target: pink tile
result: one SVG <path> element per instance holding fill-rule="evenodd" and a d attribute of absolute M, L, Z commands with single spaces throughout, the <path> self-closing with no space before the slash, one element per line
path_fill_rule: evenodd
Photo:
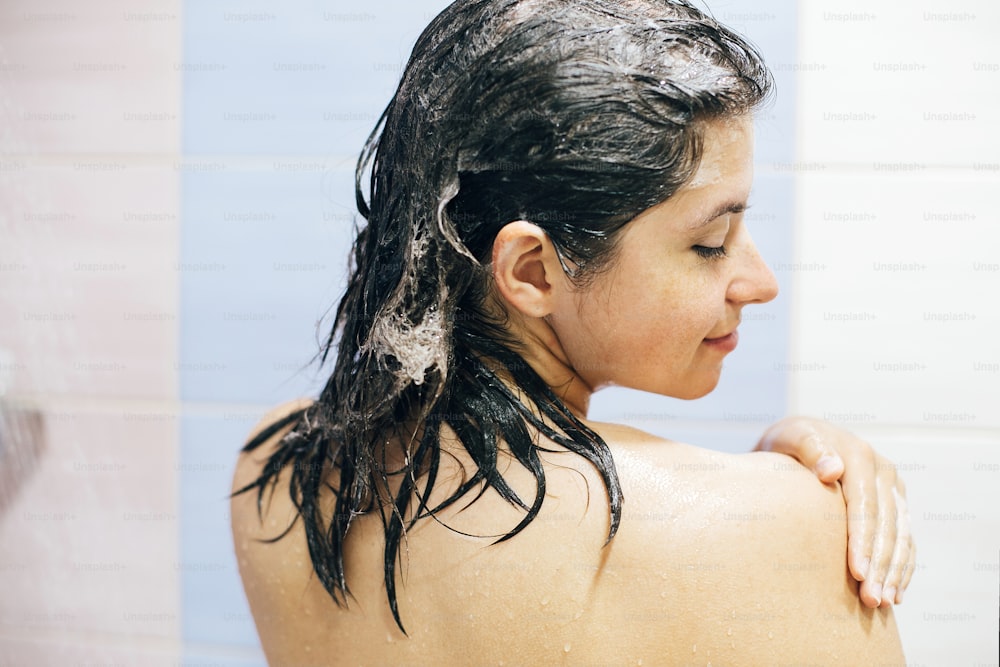
<path fill-rule="evenodd" d="M 0 635 L 18 632 L 110 633 L 129 636 L 179 638 L 180 628 L 178 545 L 177 450 L 177 417 L 164 410 L 121 407 L 100 413 L 51 408 L 44 411 L 46 439 L 38 465 L 0 516 L 0 631 Z"/>
<path fill-rule="evenodd" d="M 179 283 L 176 268 L 179 241 L 178 174 L 173 165 L 101 159 L 95 164 L 115 166 L 107 169 L 95 168 L 93 161 L 65 158 L 48 162 L 22 161 L 21 167 L 0 174 L 0 227 L 6 245 L 0 253 L 0 345 L 13 353 L 13 393 L 110 395 L 172 399 L 176 395 L 177 317 Z"/>
<path fill-rule="evenodd" d="M 40 3 L 29 0 L 13 0 L 0 6 L 0 44 L 4 44 L 2 70 L 8 131 L 0 134 L 0 152 L 59 153 L 126 153 L 175 152 L 179 144 L 181 75 L 177 67 L 181 47 L 180 0 L 137 6 L 127 0 L 109 0 L 91 5 L 65 1 Z"/>
<path fill-rule="evenodd" d="M 181 664 L 181 651 L 178 643 L 160 640 L 110 641 L 98 641 L 91 637 L 75 635 L 67 636 L 60 633 L 42 633 L 13 637 L 0 635 L 0 664 L 39 667 L 74 665 L 82 667 L 104 665 L 139 665 L 151 667 L 174 667 Z"/>

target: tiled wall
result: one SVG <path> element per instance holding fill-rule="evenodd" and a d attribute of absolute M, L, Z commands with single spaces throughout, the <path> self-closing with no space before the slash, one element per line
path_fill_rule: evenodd
<path fill-rule="evenodd" d="M 415 36 L 445 1 L 379 0 L 352 7 L 300 0 L 286 3 L 157 0 L 152 3 L 11 0 L 0 7 L 0 349 L 0 387 L 11 376 L 5 409 L 41 410 L 46 430 L 42 449 L 0 518 L 0 665 L 124 664 L 263 665 L 233 561 L 225 496 L 237 447 L 264 408 L 315 391 L 320 378 L 306 366 L 324 332 L 316 327 L 342 287 L 352 221 L 354 158 L 390 94 Z M 783 296 L 745 316 L 742 342 L 717 393 L 691 404 L 618 390 L 597 395 L 592 417 L 634 424 L 668 436 L 731 451 L 748 450 L 764 424 L 791 410 L 831 417 L 868 437 L 905 470 L 920 551 L 919 570 L 906 603 L 897 610 L 908 658 L 913 664 L 971 664 L 995 660 L 998 530 L 1000 362 L 985 338 L 997 323 L 997 221 L 987 197 L 1000 179 L 1000 129 L 997 124 L 1000 56 L 989 37 L 1000 16 L 986 0 L 943 10 L 918 3 L 740 2 L 719 0 L 711 5 L 718 18 L 748 33 L 761 47 L 779 82 L 778 98 L 758 123 L 757 182 L 748 224 L 778 276 Z"/>
<path fill-rule="evenodd" d="M 905 603 L 896 610 L 909 659 L 920 665 L 996 664 L 1000 583 L 1000 358 L 993 335 L 1000 324 L 1000 219 L 994 202 L 1000 181 L 1000 51 L 995 33 L 1000 24 L 1000 6 L 987 0 L 946 2 L 803 2 L 799 31 L 799 149 L 794 166 L 798 175 L 792 365 L 789 370 L 793 410 L 825 416 L 864 434 L 900 466 L 907 483 L 918 550 L 918 570 Z"/>
<path fill-rule="evenodd" d="M 180 565 L 178 561 L 177 370 L 179 200 L 180 74 L 174 67 L 180 54 L 180 2 L 148 3 L 140 10 L 126 0 L 83 4 L 64 1 L 13 0 L 0 4 L 0 347 L 7 351 L 2 372 L 10 384 L 1 413 L 12 421 L 18 412 L 40 412 L 45 431 L 34 444 L 2 434 L 0 464 L 19 473 L 0 523 L 0 665 L 175 665 L 180 655 Z"/>

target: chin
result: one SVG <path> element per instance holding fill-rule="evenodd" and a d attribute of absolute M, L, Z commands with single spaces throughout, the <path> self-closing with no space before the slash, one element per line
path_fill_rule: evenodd
<path fill-rule="evenodd" d="M 714 390 L 716 385 L 710 387 L 701 391 L 691 391 L 676 395 L 673 397 L 684 400 L 693 400 L 701 398 L 709 394 Z"/>
<path fill-rule="evenodd" d="M 701 398 L 712 392 L 718 385 L 720 377 L 717 373 L 713 378 L 705 379 L 700 382 L 690 382 L 680 387 L 672 386 L 668 388 L 650 389 L 645 390 L 661 395 L 683 400 L 693 400 Z M 644 389 L 639 387 L 635 388 Z"/>

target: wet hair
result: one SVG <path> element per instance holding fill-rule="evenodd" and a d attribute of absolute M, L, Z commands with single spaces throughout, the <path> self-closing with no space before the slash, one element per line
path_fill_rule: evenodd
<path fill-rule="evenodd" d="M 407 528 L 464 498 L 470 504 L 489 488 L 523 511 L 523 520 L 496 541 L 512 538 L 536 517 L 544 499 L 546 480 L 537 434 L 589 461 L 599 472 L 608 492 L 611 541 L 621 520 L 622 494 L 610 450 L 601 437 L 579 420 L 519 354 L 520 346 L 488 303 L 491 295 L 490 252 L 496 233 L 509 221 L 528 220 L 546 231 L 572 281 L 581 286 L 613 261 L 619 232 L 639 213 L 673 195 L 697 170 L 705 122 L 752 113 L 767 97 L 773 81 L 758 52 L 747 41 L 683 0 L 458 0 L 436 17 L 418 38 L 397 90 L 362 151 L 356 174 L 357 206 L 366 223 L 358 228 L 348 286 L 322 350 L 322 361 L 336 348 L 335 368 L 316 402 L 261 433 L 243 448 L 250 452 L 285 425 L 293 423 L 257 480 L 234 493 L 257 489 L 258 512 L 265 487 L 290 465 L 290 495 L 301 516 L 315 573 L 336 603 L 346 605 L 351 592 L 345 577 L 344 546 L 355 516 L 378 512 L 385 530 L 384 581 L 394 620 L 403 630 L 396 594 L 396 567 Z M 446 423 L 477 467 L 445 501 L 429 505 L 441 460 L 440 435 Z M 535 477 L 535 497 L 520 498 L 497 467 L 498 452 L 505 449 Z M 332 517 L 323 517 L 318 499 L 323 485 L 329 485 L 337 500 Z M 405 464 L 391 469 L 386 453 L 393 448 Z"/>

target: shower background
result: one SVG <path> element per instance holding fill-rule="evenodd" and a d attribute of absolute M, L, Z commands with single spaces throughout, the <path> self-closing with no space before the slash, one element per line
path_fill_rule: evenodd
<path fill-rule="evenodd" d="M 6 0 L 0 8 L 0 574 L 0 665 L 264 665 L 231 548 L 226 495 L 236 451 L 262 412 L 280 401 L 316 393 L 323 375 L 308 364 L 325 329 L 317 327 L 342 289 L 353 220 L 352 172 L 357 152 L 387 102 L 418 31 L 447 3 L 437 0 L 239 2 Z M 591 415 L 726 451 L 749 451 L 765 425 L 790 412 L 836 420 L 866 437 L 900 466 L 908 486 L 919 553 L 917 574 L 897 617 L 909 662 L 921 665 L 996 664 L 1000 584 L 1000 355 L 997 346 L 1000 240 L 995 193 L 1000 182 L 1000 6 L 991 0 L 889 2 L 764 0 L 753 3 L 718 0 L 712 11 L 759 43 L 779 82 L 777 102 L 758 121 L 757 181 L 747 222 L 781 282 L 782 294 L 774 303 L 746 310 L 741 342 L 716 393 L 692 404 L 618 389 L 599 393 Z"/>

